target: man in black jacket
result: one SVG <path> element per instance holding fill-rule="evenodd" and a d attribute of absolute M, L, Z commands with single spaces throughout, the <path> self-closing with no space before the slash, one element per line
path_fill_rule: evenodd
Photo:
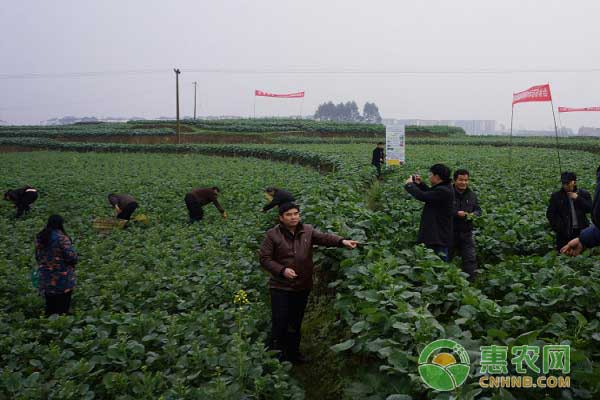
<path fill-rule="evenodd" d="M 295 199 L 291 193 L 287 191 L 273 187 L 269 187 L 265 189 L 265 193 L 266 197 L 270 200 L 269 204 L 268 204 L 263 207 L 263 213 L 268 211 L 276 206 L 280 206 L 286 203 L 294 203 Z"/>
<path fill-rule="evenodd" d="M 38 197 L 38 193 L 36 189 L 30 186 L 26 186 L 18 189 L 9 190 L 4 193 L 4 200 L 13 202 L 17 210 L 16 217 L 18 218 L 22 216 L 25 212 L 30 211 L 30 205 L 36 201 Z"/>
<path fill-rule="evenodd" d="M 448 261 L 453 232 L 453 213 L 454 191 L 451 184 L 450 176 L 451 172 L 449 168 L 442 164 L 435 164 L 430 169 L 429 180 L 432 186 L 430 187 L 423 183 L 420 175 L 415 175 L 408 178 L 405 185 L 407 192 L 417 199 L 425 203 L 421 216 L 420 225 L 417 243 L 422 243 L 436 252 L 444 261 Z"/>
<path fill-rule="evenodd" d="M 481 215 L 482 211 L 479 205 L 477 195 L 468 187 L 470 174 L 466 169 L 457 169 L 454 174 L 454 215 L 453 222 L 454 226 L 453 245 L 452 243 L 453 253 L 457 252 L 461 255 L 463 264 L 462 267 L 463 271 L 469 274 L 469 280 L 473 281 L 476 275 L 477 264 L 475 243 L 473 233 L 473 226 L 472 217 Z"/>
<path fill-rule="evenodd" d="M 559 252 L 570 240 L 579 237 L 580 232 L 589 226 L 589 222 L 586 215 L 592 211 L 592 200 L 590 194 L 586 190 L 578 189 L 576 183 L 577 178 L 574 172 L 562 172 L 561 177 L 562 189 L 552 194 L 550 200 L 546 215 L 551 226 L 556 235 L 556 247 Z"/>
<path fill-rule="evenodd" d="M 384 147 L 384 143 L 382 142 L 378 142 L 376 147 L 373 151 L 372 156 L 372 160 L 371 164 L 376 167 L 377 173 L 377 174 L 378 179 L 381 175 L 381 167 L 385 162 Z"/>

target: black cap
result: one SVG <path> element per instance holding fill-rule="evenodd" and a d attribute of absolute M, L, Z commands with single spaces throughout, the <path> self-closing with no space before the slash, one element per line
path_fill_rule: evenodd
<path fill-rule="evenodd" d="M 576 181 L 577 179 L 576 174 L 573 172 L 565 172 L 561 173 L 561 182 L 562 184 L 566 184 L 572 181 Z"/>

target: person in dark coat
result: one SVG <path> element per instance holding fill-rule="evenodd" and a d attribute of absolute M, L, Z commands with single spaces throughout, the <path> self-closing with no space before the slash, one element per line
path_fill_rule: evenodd
<path fill-rule="evenodd" d="M 279 356 L 281 360 L 286 360 L 296 364 L 307 361 L 299 350 L 301 336 L 301 326 L 310 291 L 313 284 L 313 245 L 354 249 L 358 243 L 353 240 L 347 240 L 339 236 L 320 232 L 311 225 L 301 223 L 300 210 L 296 204 L 287 203 L 279 206 L 279 224 L 268 230 L 260 248 L 260 264 L 270 275 L 269 285 L 270 289 L 272 313 L 272 339 L 271 348 L 280 351 Z"/>
<path fill-rule="evenodd" d="M 202 220 L 204 215 L 203 206 L 212 203 L 219 211 L 224 219 L 227 219 L 227 213 L 220 204 L 217 199 L 220 191 L 217 186 L 209 188 L 201 188 L 193 189 L 191 192 L 187 193 L 184 199 L 189 215 L 189 219 L 190 223 L 196 222 Z"/>
<path fill-rule="evenodd" d="M 296 200 L 291 193 L 287 191 L 273 187 L 269 187 L 265 189 L 265 193 L 267 197 L 271 201 L 263 207 L 263 213 L 268 211 L 276 206 L 278 207 L 283 204 L 288 203 L 292 203 Z"/>
<path fill-rule="evenodd" d="M 591 213 L 593 204 L 590 193 L 583 189 L 577 188 L 577 178 L 575 173 L 571 172 L 563 172 L 561 175 L 562 188 L 551 195 L 546 215 L 552 229 L 556 235 L 556 248 L 558 252 L 571 240 L 578 237 L 582 230 L 589 226 L 589 222 L 586 214 Z"/>
<path fill-rule="evenodd" d="M 38 290 L 46 299 L 46 315 L 59 314 L 59 315 L 68 313 L 70 306 L 71 296 L 76 284 L 75 266 L 78 261 L 78 256 L 73 246 L 70 238 L 65 231 L 63 218 L 58 215 L 51 215 L 48 220 L 46 227 L 36 235 L 35 248 L 35 255 L 39 272 Z"/>
<path fill-rule="evenodd" d="M 112 193 L 108 195 L 108 200 L 110 204 L 114 207 L 117 214 L 116 218 L 129 221 L 132 215 L 138 207 L 138 204 L 133 196 L 126 194 L 114 194 Z"/>
<path fill-rule="evenodd" d="M 469 187 L 469 172 L 465 169 L 457 169 L 454 174 L 454 208 L 453 227 L 454 231 L 452 247 L 453 249 L 452 253 L 459 253 L 463 261 L 462 270 L 468 274 L 471 281 L 475 280 L 477 266 L 475 242 L 473 232 L 473 223 L 471 218 L 480 216 L 482 211 L 479 205 L 477 195 Z"/>
<path fill-rule="evenodd" d="M 14 206 L 17 208 L 16 217 L 18 218 L 22 216 L 25 212 L 30 211 L 30 207 L 38 198 L 38 194 L 37 189 L 30 186 L 26 186 L 18 189 L 9 190 L 4 193 L 4 200 L 13 202 Z"/>
<path fill-rule="evenodd" d="M 408 178 L 405 183 L 405 190 L 415 198 L 425 203 L 421 216 L 420 224 L 417 243 L 421 243 L 433 250 L 446 262 L 449 258 L 449 250 L 452 244 L 453 230 L 454 191 L 451 184 L 450 169 L 446 166 L 442 164 L 435 164 L 430 168 L 429 179 L 432 186 L 430 188 L 422 182 L 422 178 L 418 175 L 414 175 Z"/>
<path fill-rule="evenodd" d="M 385 164 L 384 143 L 382 142 L 378 142 L 376 148 L 373 150 L 372 155 L 372 160 L 371 164 L 376 167 L 378 179 L 381 175 L 381 167 Z"/>

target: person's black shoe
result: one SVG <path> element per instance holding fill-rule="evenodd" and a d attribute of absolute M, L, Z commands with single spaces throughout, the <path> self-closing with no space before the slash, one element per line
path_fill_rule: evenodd
<path fill-rule="evenodd" d="M 298 353 L 294 356 L 289 358 L 289 361 L 294 365 L 301 365 L 306 364 L 310 362 L 310 359 L 302 354 L 303 353 Z"/>

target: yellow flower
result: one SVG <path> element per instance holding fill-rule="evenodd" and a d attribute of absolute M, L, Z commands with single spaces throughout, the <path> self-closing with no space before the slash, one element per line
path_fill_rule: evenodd
<path fill-rule="evenodd" d="M 250 303 L 248 299 L 247 293 L 242 289 L 240 289 L 236 294 L 234 297 L 234 304 L 245 305 L 249 304 Z"/>

